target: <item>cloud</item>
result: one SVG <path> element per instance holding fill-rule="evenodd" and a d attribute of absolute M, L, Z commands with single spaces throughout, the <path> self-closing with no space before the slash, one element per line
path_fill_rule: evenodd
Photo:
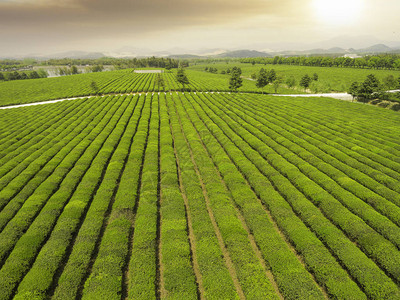
<path fill-rule="evenodd" d="M 58 31 L 66 35 L 75 33 L 80 36 L 86 33 L 99 36 L 103 34 L 122 34 L 133 33 L 145 35 L 149 31 L 165 31 L 196 26 L 212 26 L 222 24 L 232 24 L 261 15 L 270 16 L 292 16 L 299 13 L 294 8 L 295 0 L 249 0 L 245 1 L 231 0 L 132 0 L 43 0 L 39 1 L 27 0 L 11 1 L 13 2 L 0 3 L 0 33 L 13 32 L 21 34 L 43 32 L 54 33 Z"/>
<path fill-rule="evenodd" d="M 5 2 L 0 2 L 0 38 L 3 42 L 0 46 L 0 51 L 18 47 L 23 44 L 39 49 L 42 42 L 43 46 L 56 43 L 68 45 L 75 43 L 93 41 L 93 42 L 119 40 L 134 40 L 150 36 L 162 39 L 164 35 L 172 33 L 200 27 L 212 33 L 216 26 L 229 26 L 236 27 L 242 22 L 262 15 L 269 16 L 283 15 L 288 16 L 292 13 L 294 0 L 250 0 L 244 1 L 230 0 L 114 0 L 12 0 Z"/>
<path fill-rule="evenodd" d="M 114 49 L 121 46 L 147 42 L 161 45 L 158 49 L 170 48 L 178 45 L 182 47 L 190 43 L 207 47 L 223 47 L 221 42 L 232 45 L 236 44 L 257 43 L 262 39 L 273 42 L 309 40 L 313 42 L 317 39 L 344 34 L 333 28 L 326 28 L 317 23 L 311 5 L 314 0 L 297 1 L 291 0 L 146 0 L 0 0 L 0 54 L 9 53 L 16 51 L 32 52 L 37 51 L 42 52 L 69 49 L 76 49 L 100 51 L 105 48 Z M 389 17 L 385 12 L 386 22 L 382 16 L 368 17 L 368 23 L 354 27 L 353 32 L 369 28 L 373 34 L 382 34 L 395 24 L 396 17 Z M 371 4 L 368 10 L 372 12 L 378 11 L 372 7 L 382 7 L 377 0 L 363 0 Z M 399 11 L 393 7 L 399 7 L 397 0 L 388 0 L 393 12 Z"/>
<path fill-rule="evenodd" d="M 199 0 L 195 1 L 185 0 L 153 0 L 149 1 L 137 0 L 116 0 L 112 1 L 106 0 L 48 0 L 46 1 L 32 1 L 0 3 L 0 23 L 2 31 L 15 29 L 31 31 L 39 28 L 43 30 L 51 30 L 53 26 L 57 27 L 67 25 L 74 27 L 87 26 L 105 28 L 109 27 L 114 28 L 120 25 L 130 25 L 140 29 L 160 27 L 166 29 L 171 28 L 198 25 L 209 25 L 232 22 L 268 11 L 268 1 L 253 0 L 243 1 L 217 0 Z M 127 31 L 127 28 L 119 28 L 123 31 Z"/>

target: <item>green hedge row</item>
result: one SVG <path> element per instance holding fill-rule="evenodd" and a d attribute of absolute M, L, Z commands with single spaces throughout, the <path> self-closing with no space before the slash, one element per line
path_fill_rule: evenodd
<path fill-rule="evenodd" d="M 317 148 L 322 144 L 311 139 L 308 139 L 296 131 L 295 124 L 291 124 L 287 121 L 280 122 L 275 118 L 267 118 L 271 116 L 249 110 L 244 114 L 240 113 L 242 118 L 256 126 L 262 124 L 262 130 L 266 135 L 274 140 L 297 155 L 298 156 L 288 156 L 288 160 L 299 168 L 304 174 L 322 187 L 337 199 L 351 211 L 384 236 L 400 247 L 400 235 L 395 224 L 388 220 L 388 218 L 399 225 L 400 217 L 400 209 L 387 199 L 394 200 L 394 198 L 388 196 L 386 199 L 376 194 L 367 189 L 360 183 L 347 177 L 351 173 L 356 173 L 356 170 L 348 170 L 344 173 L 334 167 L 338 164 L 344 165 L 338 162 L 335 157 L 327 155 L 328 149 L 324 152 Z M 244 108 L 244 106 L 239 106 L 238 111 Z M 386 188 L 377 186 L 382 190 Z M 233 104 L 232 101 L 224 102 Z"/>
<path fill-rule="evenodd" d="M 250 192 L 241 178 L 242 174 L 248 180 L 251 173 L 244 174 L 238 172 L 243 165 L 246 168 L 251 166 L 237 148 L 228 139 L 221 137 L 222 131 L 215 123 L 210 120 L 206 114 L 196 115 L 199 113 L 197 104 L 188 96 L 189 102 L 194 105 L 195 110 L 187 107 L 189 114 L 218 167 L 223 175 L 232 180 L 232 184 L 238 184 L 237 190 L 242 192 L 237 194 L 238 204 L 244 214 L 245 220 L 249 223 L 249 227 L 255 236 L 256 241 L 266 260 L 269 264 L 282 294 L 290 299 L 297 298 L 322 297 L 322 294 L 311 277 L 305 270 L 298 258 L 292 253 L 282 238 L 273 227 L 268 230 L 268 237 L 265 236 L 264 228 L 266 224 L 270 223 L 267 216 L 260 203 L 256 203 L 254 195 L 250 197 Z M 288 209 L 284 207 L 278 201 L 279 194 L 275 192 L 272 186 L 267 184 L 263 178 L 255 174 L 252 178 L 257 182 L 249 182 L 252 187 L 261 185 L 261 190 L 266 193 L 268 201 L 272 201 L 273 205 L 278 205 L 280 210 L 283 212 Z M 306 234 L 299 239 L 306 245 L 318 252 L 324 247 L 317 239 L 313 239 L 321 245 L 314 243 L 309 244 L 311 239 L 310 234 Z M 319 266 L 319 271 L 323 274 L 325 269 L 333 263 L 326 260 Z M 303 224 L 299 221 L 294 224 L 297 232 L 301 229 Z M 249 195 L 242 200 L 239 197 L 247 188 Z M 342 276 L 340 267 L 336 271 L 329 276 Z M 286 215 L 281 220 L 286 222 L 290 221 L 290 217 Z M 274 218 L 278 210 L 272 209 L 271 213 Z M 340 285 L 338 280 L 334 286 L 340 290 Z M 214 136 L 209 134 L 216 134 L 216 140 L 211 136 Z M 204 119 L 206 128 L 200 119 Z M 281 260 L 283 254 L 285 259 Z M 321 260 L 320 256 L 316 262 Z M 235 170 L 235 165 L 239 170 Z M 258 214 L 256 209 L 258 205 Z M 356 288 L 353 294 L 356 294 Z M 224 153 L 229 156 L 227 158 Z"/>
<path fill-rule="evenodd" d="M 14 150 L 30 141 L 30 139 L 21 140 L 27 135 L 35 131 L 39 133 L 48 128 L 49 124 L 53 124 L 62 119 L 67 115 L 71 115 L 71 111 L 77 113 L 79 105 L 79 103 L 72 103 L 68 101 L 66 102 L 62 102 L 58 104 L 57 109 L 51 106 L 41 107 L 36 106 L 27 108 L 12 109 L 6 110 L 2 110 L 0 141 L 0 159 L 6 155 L 11 153 L 11 150 Z M 27 109 L 31 110 L 27 113 Z M 2 166 L 4 163 L 2 160 Z"/>
<path fill-rule="evenodd" d="M 342 152 L 362 163 L 397 180 L 400 180 L 400 166 L 398 157 L 400 153 L 392 146 L 389 147 L 392 153 L 385 151 L 385 146 L 376 141 L 376 137 L 365 139 L 365 133 L 369 131 L 352 127 L 348 128 L 347 122 L 338 119 L 330 120 L 330 123 L 326 123 L 324 116 L 317 117 L 309 116 L 303 116 L 299 114 L 292 116 L 287 112 L 293 110 L 288 103 L 275 103 L 275 101 L 270 101 L 268 106 L 262 105 L 263 99 L 258 98 L 254 98 L 249 101 L 241 102 L 267 114 L 272 113 L 276 118 L 291 121 L 291 125 L 303 132 L 311 132 L 316 133 L 315 137 Z M 377 176 L 374 172 L 369 172 L 369 175 L 374 176 L 375 179 L 391 188 L 398 188 L 398 185 L 393 185 L 389 178 Z M 347 162 L 353 165 L 356 161 L 347 159 Z M 299 112 L 301 108 L 296 107 L 295 110 Z"/>
<path fill-rule="evenodd" d="M 235 207 L 230 198 L 229 192 L 226 189 L 216 171 L 215 167 L 202 145 L 200 140 L 193 127 L 180 107 L 175 107 L 172 101 L 178 102 L 179 95 L 168 102 L 171 122 L 174 132 L 178 139 L 183 139 L 187 144 L 182 146 L 189 147 L 189 160 L 193 160 L 194 167 L 199 180 L 204 186 L 205 199 L 208 210 L 215 220 L 224 243 L 235 268 L 235 272 L 241 288 L 238 292 L 248 298 L 277 299 L 277 296 L 272 285 L 269 281 L 261 264 L 257 258 L 251 246 L 247 232 L 243 226 L 237 214 Z"/>
<path fill-rule="evenodd" d="M 48 115 L 44 115 L 48 112 L 41 113 L 40 111 L 41 116 L 29 121 L 27 119 L 24 124 L 7 132 L 6 136 L 0 145 L 0 162 L 1 164 L 0 175 L 4 176 L 11 168 L 15 166 L 15 162 L 20 163 L 24 159 L 18 159 L 20 153 L 30 148 L 37 149 L 39 148 L 35 145 L 39 143 L 55 130 L 61 125 L 75 115 L 80 113 L 79 105 L 83 102 L 77 101 L 72 102 L 63 102 L 51 108 L 57 113 L 54 115 L 50 113 Z M 24 109 L 13 110 L 18 111 L 23 116 L 27 115 Z M 19 119 L 22 117 L 17 115 L 14 119 Z"/>
<path fill-rule="evenodd" d="M 77 245 L 77 251 L 88 252 L 83 266 L 76 260 L 71 262 L 71 266 L 78 264 L 82 267 L 78 274 L 81 278 L 80 283 L 85 285 L 82 291 L 82 298 L 97 299 L 103 298 L 108 299 L 114 299 L 121 293 L 124 268 L 129 242 L 129 234 L 131 227 L 129 220 L 123 219 L 115 220 L 116 208 L 120 203 L 128 198 L 120 199 L 121 191 L 117 197 L 120 181 L 125 172 L 127 159 L 132 148 L 132 139 L 136 137 L 136 133 L 139 126 L 147 132 L 146 127 L 150 119 L 150 101 L 146 101 L 145 97 L 135 97 L 140 101 L 130 121 L 123 137 L 111 160 L 105 177 L 99 189 L 83 224 L 84 228 L 88 230 L 87 234 L 82 231 L 81 243 L 89 242 L 85 250 L 83 245 Z M 70 268 L 70 274 L 65 273 L 64 282 L 64 287 L 68 288 L 69 283 L 65 279 L 72 276 L 74 269 Z M 136 187 L 135 194 L 139 180 L 139 172 L 133 176 L 133 187 Z M 145 133 L 144 138 L 138 146 L 142 149 L 141 154 L 143 154 L 145 140 L 147 135 Z M 74 291 L 80 285 L 78 280 L 74 284 Z M 77 252 L 74 257 L 83 259 Z M 131 201 L 134 206 L 136 198 Z M 69 292 L 67 288 L 64 292 Z M 63 295 L 58 293 L 58 297 Z"/>
<path fill-rule="evenodd" d="M 160 122 L 160 212 L 161 218 L 160 223 L 161 227 L 160 236 L 160 252 L 162 269 L 160 270 L 161 292 L 161 298 L 185 299 L 197 299 L 199 292 L 197 286 L 196 277 L 194 271 L 195 266 L 194 257 L 195 250 L 193 242 L 188 236 L 193 228 L 190 211 L 189 211 L 180 189 L 180 184 L 178 176 L 178 164 L 175 156 L 174 145 L 169 124 L 169 119 L 167 109 L 165 103 L 165 95 L 163 94 L 159 96 Z"/>
<path fill-rule="evenodd" d="M 140 97 L 134 113 L 134 119 L 140 118 L 139 122 L 133 121 L 128 127 L 126 133 L 122 138 L 120 142 L 121 147 L 117 149 L 114 154 L 116 161 L 110 161 L 110 168 L 123 168 L 123 173 L 119 175 L 121 179 L 110 178 L 110 184 L 115 183 L 112 198 L 114 202 L 110 201 L 110 190 L 105 185 L 102 193 L 103 183 L 96 195 L 100 200 L 104 199 L 101 208 L 93 202 L 77 236 L 70 254 L 58 282 L 53 295 L 53 299 L 65 299 L 74 298 L 83 290 L 83 286 L 86 276 L 90 275 L 88 269 L 92 265 L 94 252 L 97 246 L 98 251 L 97 258 L 105 264 L 102 273 L 108 275 L 103 277 L 107 284 L 120 290 L 122 286 L 121 282 L 128 250 L 129 238 L 133 226 L 134 208 L 136 203 L 140 174 L 140 167 L 142 163 L 147 134 L 150 115 L 150 103 L 144 103 L 145 97 Z M 101 228 L 105 226 L 104 217 L 107 224 L 100 245 Z M 106 212 L 110 207 L 108 203 L 112 203 L 112 209 L 109 216 L 105 216 Z M 99 270 L 97 259 L 91 270 Z M 110 260 L 105 261 L 104 257 L 108 255 Z"/>
<path fill-rule="evenodd" d="M 342 172 L 337 172 L 336 178 L 340 178 L 345 174 L 367 188 L 351 186 L 344 186 L 345 188 L 364 200 L 369 202 L 375 207 L 379 206 L 374 204 L 376 202 L 380 203 L 385 200 L 381 198 L 383 197 L 393 202 L 397 205 L 400 205 L 400 187 L 398 183 L 400 163 L 396 169 L 396 164 L 393 160 L 387 163 L 393 170 L 386 168 L 382 170 L 390 173 L 391 177 L 380 171 L 380 164 L 371 162 L 369 166 L 349 156 L 349 154 L 357 152 L 347 150 L 340 145 L 346 143 L 344 139 L 340 139 L 337 143 L 333 141 L 336 135 L 326 133 L 326 130 L 318 130 L 317 133 L 311 132 L 300 127 L 299 124 L 302 118 L 297 118 L 290 122 L 290 117 L 282 116 L 281 122 L 278 121 L 279 117 L 273 119 L 272 126 L 273 130 L 278 133 L 283 128 L 290 132 L 291 140 L 295 139 L 298 144 L 311 152 L 315 155 Z M 264 114 L 259 114 L 257 120 L 261 122 L 266 120 Z M 381 158 L 380 162 L 389 159 Z M 260 108 L 256 108 L 255 112 L 260 111 Z M 358 155 L 358 160 L 364 156 Z M 370 163 L 365 158 L 364 162 Z M 382 210 L 388 211 L 384 207 Z M 317 124 L 314 128 L 318 128 Z M 299 126 L 300 130 L 296 130 Z M 356 147 L 353 143 L 352 147 Z M 364 146 L 360 143 L 359 146 Z"/>
<path fill-rule="evenodd" d="M 241 126 L 230 118 L 228 124 L 220 119 L 216 118 L 214 120 L 219 126 L 223 126 L 225 133 L 230 133 L 230 138 L 246 155 L 252 153 L 248 157 L 271 181 L 278 190 L 302 219 L 318 236 L 331 250 L 346 267 L 350 274 L 354 277 L 367 293 L 371 297 L 381 297 L 388 294 L 395 294 L 399 291 L 387 276 L 354 245 L 340 230 L 326 218 L 324 214 L 307 199 L 296 187 L 298 184 L 294 185 L 285 177 L 292 173 L 300 179 L 304 178 L 298 171 L 296 167 L 289 163 L 273 149 L 262 142 Z M 365 265 L 364 269 L 369 269 L 370 273 L 362 272 L 359 267 L 355 268 L 355 263 L 359 265 Z M 214 107 L 214 110 L 223 118 L 228 119 L 227 115 Z M 258 150 L 255 150 L 246 143 L 251 143 Z M 239 136 L 235 132 L 240 133 L 241 136 L 245 138 L 246 142 Z M 210 116 L 213 110 L 207 111 Z M 268 138 L 269 142 L 273 142 L 272 138 Z M 240 124 L 247 125 L 242 120 Z"/>
<path fill-rule="evenodd" d="M 204 293 L 204 297 L 208 297 L 235 299 L 237 296 L 234 284 L 224 260 L 224 256 L 211 220 L 209 214 L 202 188 L 192 162 L 189 151 L 176 118 L 172 119 L 168 112 L 167 103 L 167 98 L 170 106 L 172 99 L 169 92 L 166 97 L 161 97 L 162 101 L 162 111 L 168 113 L 163 120 L 163 126 L 168 126 L 168 130 L 172 130 L 171 142 L 176 152 L 173 158 L 179 164 L 179 178 L 181 185 L 181 192 L 187 199 L 187 214 L 190 215 L 194 239 L 192 255 L 192 259 L 197 261 L 201 275 L 200 290 Z M 162 184 L 164 180 L 171 180 L 168 178 L 163 178 Z M 179 131 L 173 130 L 174 126 Z"/>
<path fill-rule="evenodd" d="M 2 178 L 14 177 L 7 186 L 0 191 L 0 206 L 2 209 L 0 213 L 0 230 L 2 230 L 10 219 L 15 215 L 27 199 L 39 186 L 43 182 L 53 173 L 62 162 L 66 154 L 79 145 L 80 141 L 88 134 L 93 127 L 89 124 L 96 118 L 98 119 L 97 115 L 102 112 L 103 117 L 106 112 L 101 110 L 105 109 L 105 105 L 100 105 L 98 110 L 83 110 L 78 119 L 72 119 L 59 126 L 63 129 L 61 136 L 53 143 L 49 143 L 48 149 L 40 149 L 34 152 L 24 153 L 26 157 L 22 164 L 19 165 Z M 94 103 L 90 103 L 89 107 Z M 33 160 L 30 156 L 34 156 Z"/>
<path fill-rule="evenodd" d="M 50 236 L 56 225 L 58 230 L 51 235 L 56 239 L 55 233 L 69 236 L 74 229 L 79 225 L 80 219 L 91 200 L 92 194 L 95 190 L 98 182 L 101 178 L 108 157 L 111 153 L 112 145 L 105 146 L 119 141 L 115 137 L 119 130 L 115 128 L 121 118 L 129 116 L 126 110 L 129 103 L 125 102 L 117 106 L 118 110 L 115 114 L 111 114 L 109 119 L 103 119 L 93 136 L 82 141 L 79 150 L 70 152 L 64 162 L 50 178 L 44 182 L 26 202 L 14 218 L 10 221 L 1 234 L 1 257 L 2 261 L 6 260 L 0 271 L 0 287 L 3 299 L 8 299 L 14 292 L 16 286 L 30 268 L 39 251 Z M 59 175 L 60 171 L 69 173 L 62 182 L 57 182 L 64 177 Z"/>
<path fill-rule="evenodd" d="M 132 255 L 129 262 L 128 289 L 128 299 L 155 299 L 157 295 L 158 285 L 158 267 L 157 263 L 158 251 L 158 231 L 159 209 L 158 184 L 159 180 L 158 153 L 159 125 L 157 103 L 153 98 L 145 101 L 152 101 L 152 116 L 150 122 L 149 134 L 143 166 L 137 212 L 135 219 L 134 231 L 132 249 Z"/>
<path fill-rule="evenodd" d="M 39 295 L 44 298 L 51 286 L 56 273 L 68 253 L 68 248 L 71 247 L 70 243 L 75 240 L 78 230 L 82 229 L 82 225 L 95 220 L 89 228 L 93 234 L 99 233 L 104 221 L 108 219 L 107 212 L 112 203 L 114 193 L 117 187 L 117 182 L 123 167 L 126 154 L 129 143 L 122 143 L 125 137 L 130 138 L 131 130 L 135 128 L 139 120 L 141 108 L 136 109 L 137 104 L 137 100 L 132 100 L 132 96 L 124 99 L 124 102 L 130 103 L 129 107 L 100 151 L 93 164 L 97 164 L 97 158 L 102 157 L 101 161 L 105 162 L 100 181 L 93 182 L 95 188 L 90 197 L 83 197 L 78 200 L 88 199 L 86 208 L 83 208 L 83 217 L 77 209 L 73 215 L 68 215 L 67 210 L 70 204 L 66 206 L 48 240 L 40 250 L 35 262 L 18 287 L 18 291 L 16 298 L 24 299 L 31 295 Z M 70 232 L 65 230 L 66 224 L 70 228 Z M 70 203 L 75 200 L 74 196 L 70 199 Z M 79 185 L 76 191 L 79 194 Z M 112 147 L 113 151 L 107 150 Z M 83 184 L 86 177 L 83 177 Z M 88 242 L 88 249 L 91 245 Z M 89 195 L 87 191 L 84 192 Z"/>
<path fill-rule="evenodd" d="M 283 103 L 275 103 L 275 100 L 270 98 L 258 99 L 258 102 L 266 108 L 270 105 L 285 107 L 291 110 L 295 109 L 297 115 L 305 119 L 314 121 L 318 123 L 320 128 L 320 132 L 323 133 L 327 127 L 335 132 L 343 134 L 346 140 L 351 139 L 355 139 L 357 143 L 362 142 L 364 148 L 369 150 L 374 155 L 383 156 L 400 163 L 399 153 L 400 149 L 400 144 L 395 135 L 400 133 L 397 125 L 396 127 L 397 113 L 392 113 L 382 110 L 378 110 L 368 105 L 341 103 L 334 100 L 325 98 L 303 99 L 299 98 L 294 101 L 286 99 Z"/>
<path fill-rule="evenodd" d="M 262 133 L 263 127 L 258 124 L 253 126 L 242 119 L 235 118 L 235 110 L 232 106 L 229 114 L 233 119 L 223 116 L 227 121 L 228 126 L 233 128 L 277 170 L 296 187 L 291 194 L 302 192 L 313 203 L 319 208 L 321 213 L 341 229 L 350 238 L 355 241 L 360 248 L 370 257 L 377 261 L 380 267 L 395 278 L 396 282 L 400 277 L 400 254 L 395 246 L 375 231 L 366 225 L 364 221 L 351 213 L 334 198 L 332 196 L 303 174 L 300 171 L 294 164 L 290 163 L 290 159 L 296 158 L 291 151 L 280 145 L 269 136 Z M 266 146 L 271 148 L 265 151 L 263 150 Z M 250 117 L 246 115 L 248 121 Z M 238 125 L 240 121 L 242 126 Z M 304 161 L 300 163 L 308 163 Z"/>

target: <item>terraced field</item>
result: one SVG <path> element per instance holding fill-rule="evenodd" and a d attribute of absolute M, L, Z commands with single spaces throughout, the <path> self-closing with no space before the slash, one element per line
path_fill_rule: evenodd
<path fill-rule="evenodd" d="M 288 98 L 254 94 L 150 92 L 139 95 L 111 95 L 0 111 L 0 299 L 336 299 L 400 299 L 400 117 L 398 113 L 360 104 L 320 98 Z M 131 91 L 133 83 L 122 83 L 119 92 Z M 170 86 L 173 78 L 166 77 Z M 138 75 L 131 74 L 133 82 Z"/>

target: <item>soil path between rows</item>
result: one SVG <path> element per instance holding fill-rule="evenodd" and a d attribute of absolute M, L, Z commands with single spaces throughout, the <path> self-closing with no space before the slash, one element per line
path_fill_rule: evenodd
<path fill-rule="evenodd" d="M 323 93 L 319 94 L 267 94 L 273 96 L 296 97 L 328 97 L 340 100 L 353 101 L 352 96 L 346 93 Z M 93 96 L 87 96 L 67 98 L 38 102 L 22 104 L 6 106 L 0 107 L 0 110 L 7 109 L 32 106 L 38 105 L 55 103 L 65 101 L 75 100 L 88 98 L 99 97 L 91 95 Z M 114 95 L 116 96 L 121 95 L 135 95 L 161 93 L 159 92 L 135 92 L 137 93 L 113 94 L 115 93 L 102 95 L 100 96 L 103 97 Z M 199 93 L 231 93 L 229 92 L 196 92 Z"/>

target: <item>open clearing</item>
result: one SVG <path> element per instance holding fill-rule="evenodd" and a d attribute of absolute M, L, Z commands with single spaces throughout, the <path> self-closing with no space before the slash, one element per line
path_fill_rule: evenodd
<path fill-rule="evenodd" d="M 112 95 L 0 111 L 0 299 L 162 299 L 166 298 L 191 299 L 400 299 L 400 115 L 393 111 L 326 98 L 298 98 L 251 94 L 205 93 L 168 93 Z"/>

